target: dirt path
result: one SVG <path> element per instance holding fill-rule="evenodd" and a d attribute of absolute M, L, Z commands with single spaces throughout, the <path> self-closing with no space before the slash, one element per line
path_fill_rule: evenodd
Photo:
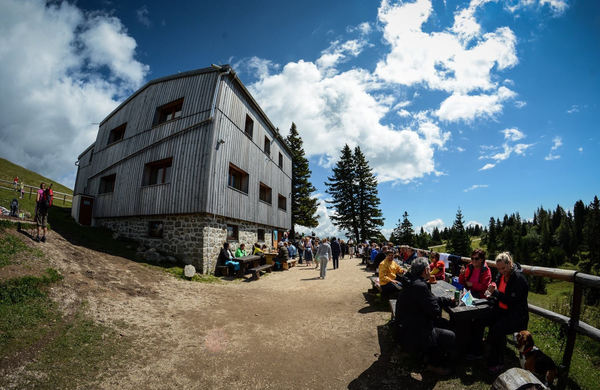
<path fill-rule="evenodd" d="M 53 266 L 65 276 L 62 286 L 53 289 L 53 295 L 67 312 L 84 300 L 88 302 L 87 311 L 96 321 L 113 327 L 133 339 L 136 359 L 128 364 L 126 370 L 105 373 L 92 387 L 111 389 L 171 389 L 321 389 L 368 388 L 369 369 L 378 360 L 380 349 L 378 326 L 389 321 L 389 312 L 372 310 L 364 295 L 370 285 L 358 259 L 342 259 L 338 270 L 329 269 L 326 280 L 317 280 L 318 272 L 311 268 L 299 266 L 283 272 L 275 272 L 257 281 L 229 282 L 215 285 L 178 280 L 160 270 L 72 244 L 53 231 L 43 249 Z"/>

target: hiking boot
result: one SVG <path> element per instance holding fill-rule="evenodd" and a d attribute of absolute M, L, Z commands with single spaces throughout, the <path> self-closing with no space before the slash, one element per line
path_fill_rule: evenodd
<path fill-rule="evenodd" d="M 476 354 L 470 353 L 465 356 L 466 361 L 467 360 L 478 360 L 483 358 L 483 355 L 479 354 Z"/>
<path fill-rule="evenodd" d="M 448 368 L 433 366 L 430 364 L 429 364 L 426 369 L 431 372 L 432 372 L 441 376 L 447 376 L 451 374 L 453 372 L 449 369 L 451 368 Z"/>
<path fill-rule="evenodd" d="M 46 236 L 44 236 L 41 238 L 41 242 L 44 243 L 46 242 Z"/>
<path fill-rule="evenodd" d="M 40 237 L 38 236 L 34 239 L 36 242 L 40 242 Z"/>
<path fill-rule="evenodd" d="M 488 374 L 493 375 L 498 375 L 501 371 L 503 369 L 503 365 L 497 365 L 488 368 Z"/>

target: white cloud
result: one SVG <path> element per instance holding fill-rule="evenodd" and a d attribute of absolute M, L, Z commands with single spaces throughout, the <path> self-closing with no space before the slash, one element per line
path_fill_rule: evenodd
<path fill-rule="evenodd" d="M 461 153 L 465 151 L 465 149 L 461 147 L 457 147 L 457 150 Z"/>
<path fill-rule="evenodd" d="M 465 226 L 468 227 L 475 227 L 477 224 L 480 228 L 484 228 L 484 226 L 483 224 L 473 220 L 471 220 L 467 222 Z"/>
<path fill-rule="evenodd" d="M 551 150 L 555 150 L 562 145 L 562 138 L 560 136 L 556 136 L 553 140 L 553 147 L 552 145 Z"/>
<path fill-rule="evenodd" d="M 567 113 L 572 114 L 570 113 L 575 113 L 579 112 L 579 110 L 578 105 L 572 105 L 572 108 L 569 110 L 567 110 Z"/>
<path fill-rule="evenodd" d="M 303 233 L 306 235 L 311 235 L 313 231 L 318 237 L 342 237 L 345 239 L 347 231 L 340 231 L 332 222 L 330 216 L 334 214 L 333 211 L 328 209 L 325 200 L 325 194 L 318 193 L 313 196 L 318 199 L 317 215 L 320 216 L 318 220 L 319 224 L 318 228 L 311 229 L 299 226 L 295 226 L 295 230 L 299 233 Z"/>
<path fill-rule="evenodd" d="M 0 3 L 0 82 L 3 92 L 0 97 L 0 155 L 8 159 L 69 186 L 74 184 L 76 169 L 74 165 L 78 155 L 95 140 L 98 127 L 92 123 L 99 122 L 118 105 L 118 100 L 128 95 L 142 84 L 150 68 L 135 60 L 136 42 L 127 35 L 125 28 L 117 18 L 97 12 L 85 13 L 69 2 L 56 3 L 39 0 L 5 0 Z"/>
<path fill-rule="evenodd" d="M 578 147 L 578 151 L 581 153 L 583 153 L 583 149 L 581 146 L 579 149 Z"/>
<path fill-rule="evenodd" d="M 415 231 L 420 231 L 421 227 L 426 231 L 431 234 L 436 226 L 439 230 L 443 230 L 445 226 L 443 220 L 438 218 L 432 221 L 430 221 L 416 228 Z"/>
<path fill-rule="evenodd" d="M 543 9 L 547 5 L 555 17 L 557 17 L 561 15 L 565 12 L 569 5 L 565 0 L 508 0 L 506 3 L 506 7 L 509 11 L 514 12 L 518 11 L 524 8 L 534 8 Z"/>
<path fill-rule="evenodd" d="M 487 164 L 481 168 L 480 167 L 479 171 L 486 170 L 490 169 L 496 166 L 496 164 L 493 164 L 489 163 Z"/>
<path fill-rule="evenodd" d="M 454 94 L 442 102 L 439 109 L 436 114 L 440 119 L 452 122 L 462 120 L 471 121 L 477 118 L 494 118 L 502 112 L 503 107 L 502 103 L 514 97 L 516 94 L 505 87 L 500 87 L 496 93 L 492 94 L 468 95 Z"/>
<path fill-rule="evenodd" d="M 504 135 L 505 140 L 516 141 L 522 139 L 526 137 L 522 132 L 515 128 L 510 128 L 512 129 L 506 129 L 501 131 Z"/>
<path fill-rule="evenodd" d="M 514 101 L 513 105 L 517 108 L 520 109 L 526 106 L 527 104 L 526 102 L 522 101 Z"/>
<path fill-rule="evenodd" d="M 546 162 L 547 161 L 550 161 L 558 159 L 562 158 L 561 157 L 560 155 L 553 155 L 551 152 L 549 155 L 545 157 Z"/>
<path fill-rule="evenodd" d="M 467 189 L 463 190 L 464 192 L 468 192 L 474 190 L 478 188 L 486 188 L 488 187 L 487 183 L 486 185 L 474 185 Z"/>
<path fill-rule="evenodd" d="M 145 4 L 142 7 L 136 10 L 136 15 L 137 19 L 139 22 L 149 28 L 152 24 L 151 20 L 148 18 L 149 12 Z M 164 24 L 164 19 L 163 22 Z"/>

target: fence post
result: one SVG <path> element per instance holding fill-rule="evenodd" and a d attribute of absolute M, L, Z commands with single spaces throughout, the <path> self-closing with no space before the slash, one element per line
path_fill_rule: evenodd
<path fill-rule="evenodd" d="M 63 205 L 65 205 L 66 198 L 66 194 L 65 193 L 63 200 Z"/>
<path fill-rule="evenodd" d="M 32 191 L 32 187 L 30 187 L 30 190 L 29 199 L 31 199 Z"/>
<path fill-rule="evenodd" d="M 568 331 L 566 344 L 562 364 L 566 370 L 559 379 L 559 387 L 564 384 L 568 376 L 577 334 L 576 329 L 579 324 L 582 300 L 582 286 L 580 283 L 574 282 L 573 298 L 571 318 Z"/>

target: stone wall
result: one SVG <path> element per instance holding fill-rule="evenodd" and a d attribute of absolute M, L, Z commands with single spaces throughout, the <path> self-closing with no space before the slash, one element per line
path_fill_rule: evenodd
<path fill-rule="evenodd" d="M 227 224 L 238 226 L 238 241 L 230 241 L 230 248 L 234 253 L 240 243 L 246 243 L 246 250 L 251 250 L 253 244 L 258 240 L 258 229 L 265 229 L 265 241 L 258 243 L 271 245 L 271 235 L 274 228 L 237 220 L 231 220 L 223 218 L 212 218 L 208 215 L 200 214 L 189 214 L 187 215 L 127 217 L 113 218 L 96 218 L 94 223 L 98 226 L 103 226 L 125 237 L 132 239 L 149 248 L 153 248 L 166 255 L 174 256 L 185 264 L 193 264 L 198 271 L 205 274 L 213 273 L 220 250 L 227 237 Z M 163 231 L 162 238 L 150 237 L 150 222 L 161 222 Z"/>

